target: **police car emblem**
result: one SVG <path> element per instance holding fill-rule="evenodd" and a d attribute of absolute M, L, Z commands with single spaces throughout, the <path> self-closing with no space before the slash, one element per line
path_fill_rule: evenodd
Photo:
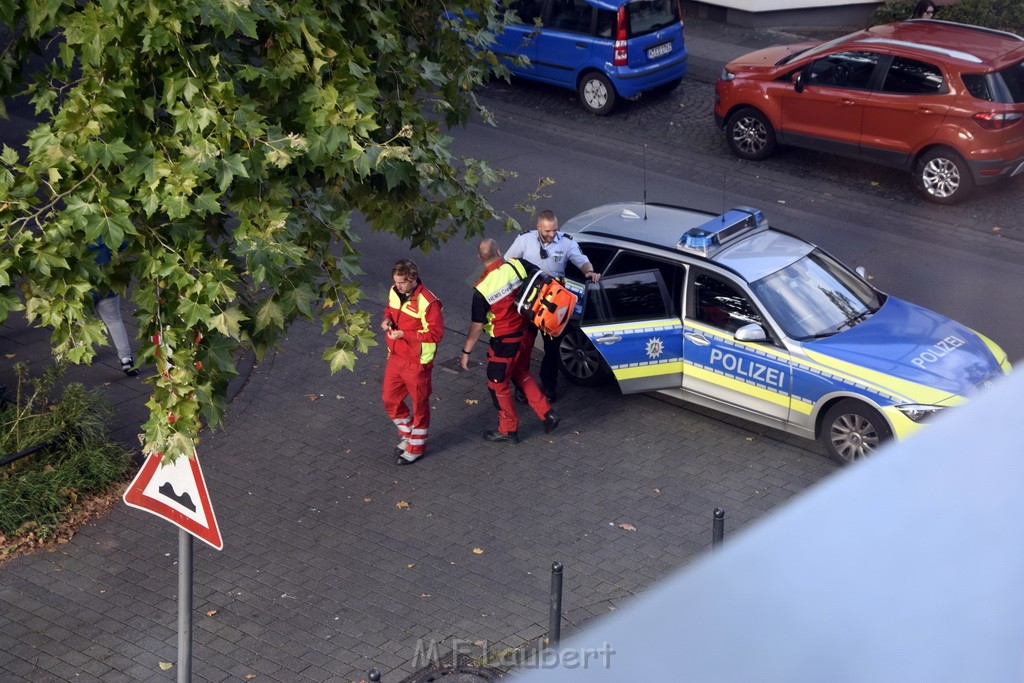
<path fill-rule="evenodd" d="M 658 357 L 663 353 L 664 349 L 662 341 L 658 338 L 650 338 L 646 345 L 646 354 L 649 358 L 654 359 Z"/>

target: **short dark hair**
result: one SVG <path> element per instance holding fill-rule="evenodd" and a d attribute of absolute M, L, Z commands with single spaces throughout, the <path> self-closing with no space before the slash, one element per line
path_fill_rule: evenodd
<path fill-rule="evenodd" d="M 546 209 L 538 213 L 536 218 L 537 222 L 541 221 L 558 223 L 557 217 L 552 210 Z"/>
<path fill-rule="evenodd" d="M 392 271 L 392 276 L 400 276 L 415 280 L 419 279 L 419 273 L 418 266 L 412 260 L 406 259 L 399 259 L 394 265 Z"/>

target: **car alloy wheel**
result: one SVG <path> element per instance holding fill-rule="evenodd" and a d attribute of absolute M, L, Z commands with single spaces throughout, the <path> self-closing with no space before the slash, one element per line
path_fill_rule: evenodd
<path fill-rule="evenodd" d="M 856 400 L 846 399 L 832 406 L 826 414 L 822 426 L 821 439 L 830 457 L 842 463 L 848 463 L 863 459 L 871 454 L 891 437 L 890 428 L 878 411 Z"/>
<path fill-rule="evenodd" d="M 776 138 L 774 129 L 766 117 L 759 111 L 750 107 L 746 107 L 739 110 L 730 117 L 726 125 L 726 131 L 728 143 L 735 156 L 749 160 L 763 160 L 772 154 L 776 145 Z"/>
<path fill-rule="evenodd" d="M 972 192 L 974 183 L 970 171 L 961 157 L 951 150 L 935 149 L 922 156 L 916 165 L 915 179 L 919 189 L 927 199 L 940 204 L 952 204 L 963 200 Z"/>
<path fill-rule="evenodd" d="M 595 387 L 605 384 L 611 380 L 613 376 L 600 354 L 586 335 L 574 323 L 566 331 L 562 338 L 559 348 L 559 364 L 561 372 L 573 383 L 582 386 Z"/>

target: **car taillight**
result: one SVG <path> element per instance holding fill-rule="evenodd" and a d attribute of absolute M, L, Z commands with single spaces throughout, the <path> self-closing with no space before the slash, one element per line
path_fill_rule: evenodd
<path fill-rule="evenodd" d="M 1000 130 L 1008 127 L 1020 121 L 1024 115 L 1019 112 L 980 112 L 973 115 L 972 118 L 976 123 L 986 130 Z"/>
<path fill-rule="evenodd" d="M 614 45 L 613 62 L 613 66 L 626 66 L 628 62 L 627 33 L 626 22 L 626 8 L 624 4 L 618 8 L 616 24 L 616 33 Z"/>

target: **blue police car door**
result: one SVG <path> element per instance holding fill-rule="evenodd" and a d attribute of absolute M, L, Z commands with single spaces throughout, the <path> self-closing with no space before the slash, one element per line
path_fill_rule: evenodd
<path fill-rule="evenodd" d="M 626 394 L 681 387 L 683 370 L 681 317 L 673 311 L 673 300 L 658 269 L 603 276 L 599 283 L 589 285 L 580 326 L 614 373 L 622 392 Z"/>
<path fill-rule="evenodd" d="M 770 329 L 742 289 L 721 275 L 693 267 L 687 297 L 683 336 L 683 353 L 687 369 L 682 383 L 685 391 L 726 405 L 729 413 L 740 414 L 747 411 L 783 421 L 789 419 L 791 387 L 791 356 L 785 349 L 769 341 L 745 342 L 736 339 L 735 332 L 744 325 L 757 324 L 770 336 Z"/>

